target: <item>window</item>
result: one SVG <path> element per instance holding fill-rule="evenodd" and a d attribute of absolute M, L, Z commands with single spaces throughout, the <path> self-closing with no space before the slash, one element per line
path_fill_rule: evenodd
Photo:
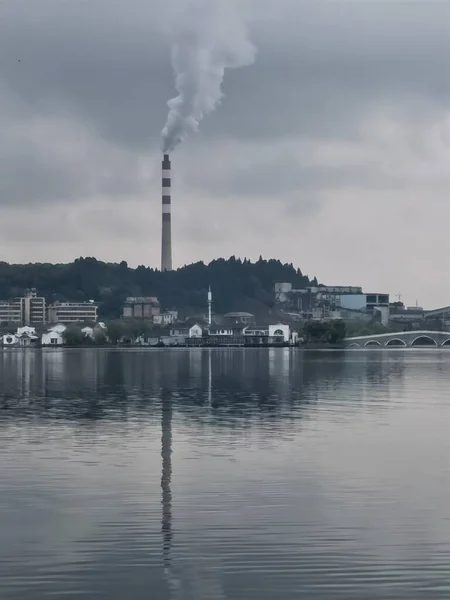
<path fill-rule="evenodd" d="M 284 337 L 284 334 L 282 330 L 278 329 L 276 331 L 275 329 L 274 336 L 280 336 Z"/>
<path fill-rule="evenodd" d="M 57 345 L 58 343 L 58 338 L 56 338 L 52 337 L 50 341 L 51 344 L 53 345 Z"/>

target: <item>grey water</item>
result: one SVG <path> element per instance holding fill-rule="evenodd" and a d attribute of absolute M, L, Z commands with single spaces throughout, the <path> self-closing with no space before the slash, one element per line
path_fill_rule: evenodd
<path fill-rule="evenodd" d="M 424 350 L 305 352 L 292 349 L 92 350 L 0 350 L 0 598 L 4 600 L 67 599 L 150 600 L 432 599 L 450 599 L 450 351 Z"/>

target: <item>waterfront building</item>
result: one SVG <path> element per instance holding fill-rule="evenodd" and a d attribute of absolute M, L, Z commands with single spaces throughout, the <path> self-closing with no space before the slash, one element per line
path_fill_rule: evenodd
<path fill-rule="evenodd" d="M 88 302 L 56 302 L 48 307 L 48 323 L 60 323 L 64 324 L 90 322 L 97 322 L 98 316 L 98 306 L 92 301 Z"/>
<path fill-rule="evenodd" d="M 172 325 L 177 322 L 178 316 L 178 311 L 166 311 L 165 313 L 159 314 L 153 316 L 153 323 L 156 325 L 163 326 Z"/>
<path fill-rule="evenodd" d="M 27 331 L 21 332 L 23 333 L 16 332 L 16 334 L 7 334 L 2 337 L 2 342 L 4 346 L 12 346 L 25 347 L 36 346 L 39 341 L 39 337 L 35 333 L 31 333 Z"/>
<path fill-rule="evenodd" d="M 43 334 L 41 338 L 41 342 L 42 346 L 60 346 L 64 344 L 64 340 L 63 336 L 59 331 L 51 330 Z"/>
<path fill-rule="evenodd" d="M 174 326 L 170 331 L 170 336 L 180 338 L 201 338 L 203 335 L 203 330 L 201 326 L 197 323 L 191 324 L 185 324 L 181 323 Z"/>

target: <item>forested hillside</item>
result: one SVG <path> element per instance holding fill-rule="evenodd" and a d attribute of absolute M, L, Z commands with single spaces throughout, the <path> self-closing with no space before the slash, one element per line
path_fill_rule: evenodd
<path fill-rule="evenodd" d="M 94 300 L 100 303 L 100 314 L 106 318 L 119 317 L 124 299 L 128 296 L 155 296 L 159 298 L 163 309 L 183 309 L 187 312 L 205 311 L 208 286 L 212 286 L 214 298 L 214 309 L 218 313 L 240 310 L 258 313 L 273 304 L 273 282 L 290 282 L 299 289 L 306 286 L 311 282 L 300 270 L 276 260 L 259 260 L 253 263 L 249 260 L 231 259 L 217 259 L 208 264 L 201 262 L 188 265 L 175 271 L 163 273 L 143 266 L 132 269 L 124 262 L 117 264 L 101 262 L 93 258 L 80 258 L 69 264 L 40 264 L 12 265 L 0 262 L 0 299 L 7 300 L 13 297 L 22 295 L 25 289 L 33 287 L 49 301 L 81 301 Z"/>

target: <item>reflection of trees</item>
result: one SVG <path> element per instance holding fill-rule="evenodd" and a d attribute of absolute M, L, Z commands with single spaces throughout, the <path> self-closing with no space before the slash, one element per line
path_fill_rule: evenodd
<path fill-rule="evenodd" d="M 394 379 L 398 383 L 405 368 L 405 355 L 400 353 L 394 357 L 382 352 L 304 352 L 282 347 L 278 349 L 243 349 L 141 350 L 84 349 L 36 351 L 30 350 L 6 350 L 0 353 L 0 398 L 3 403 L 3 414 L 13 417 L 30 415 L 79 421 L 120 420 L 131 418 L 152 420 L 162 401 L 161 388 L 171 394 L 173 409 L 180 418 L 194 420 L 209 427 L 244 428 L 270 422 L 271 428 L 275 430 L 288 420 L 304 418 L 312 406 L 336 395 L 357 402 L 361 399 L 354 390 L 373 390 L 382 385 L 385 390 Z"/>

